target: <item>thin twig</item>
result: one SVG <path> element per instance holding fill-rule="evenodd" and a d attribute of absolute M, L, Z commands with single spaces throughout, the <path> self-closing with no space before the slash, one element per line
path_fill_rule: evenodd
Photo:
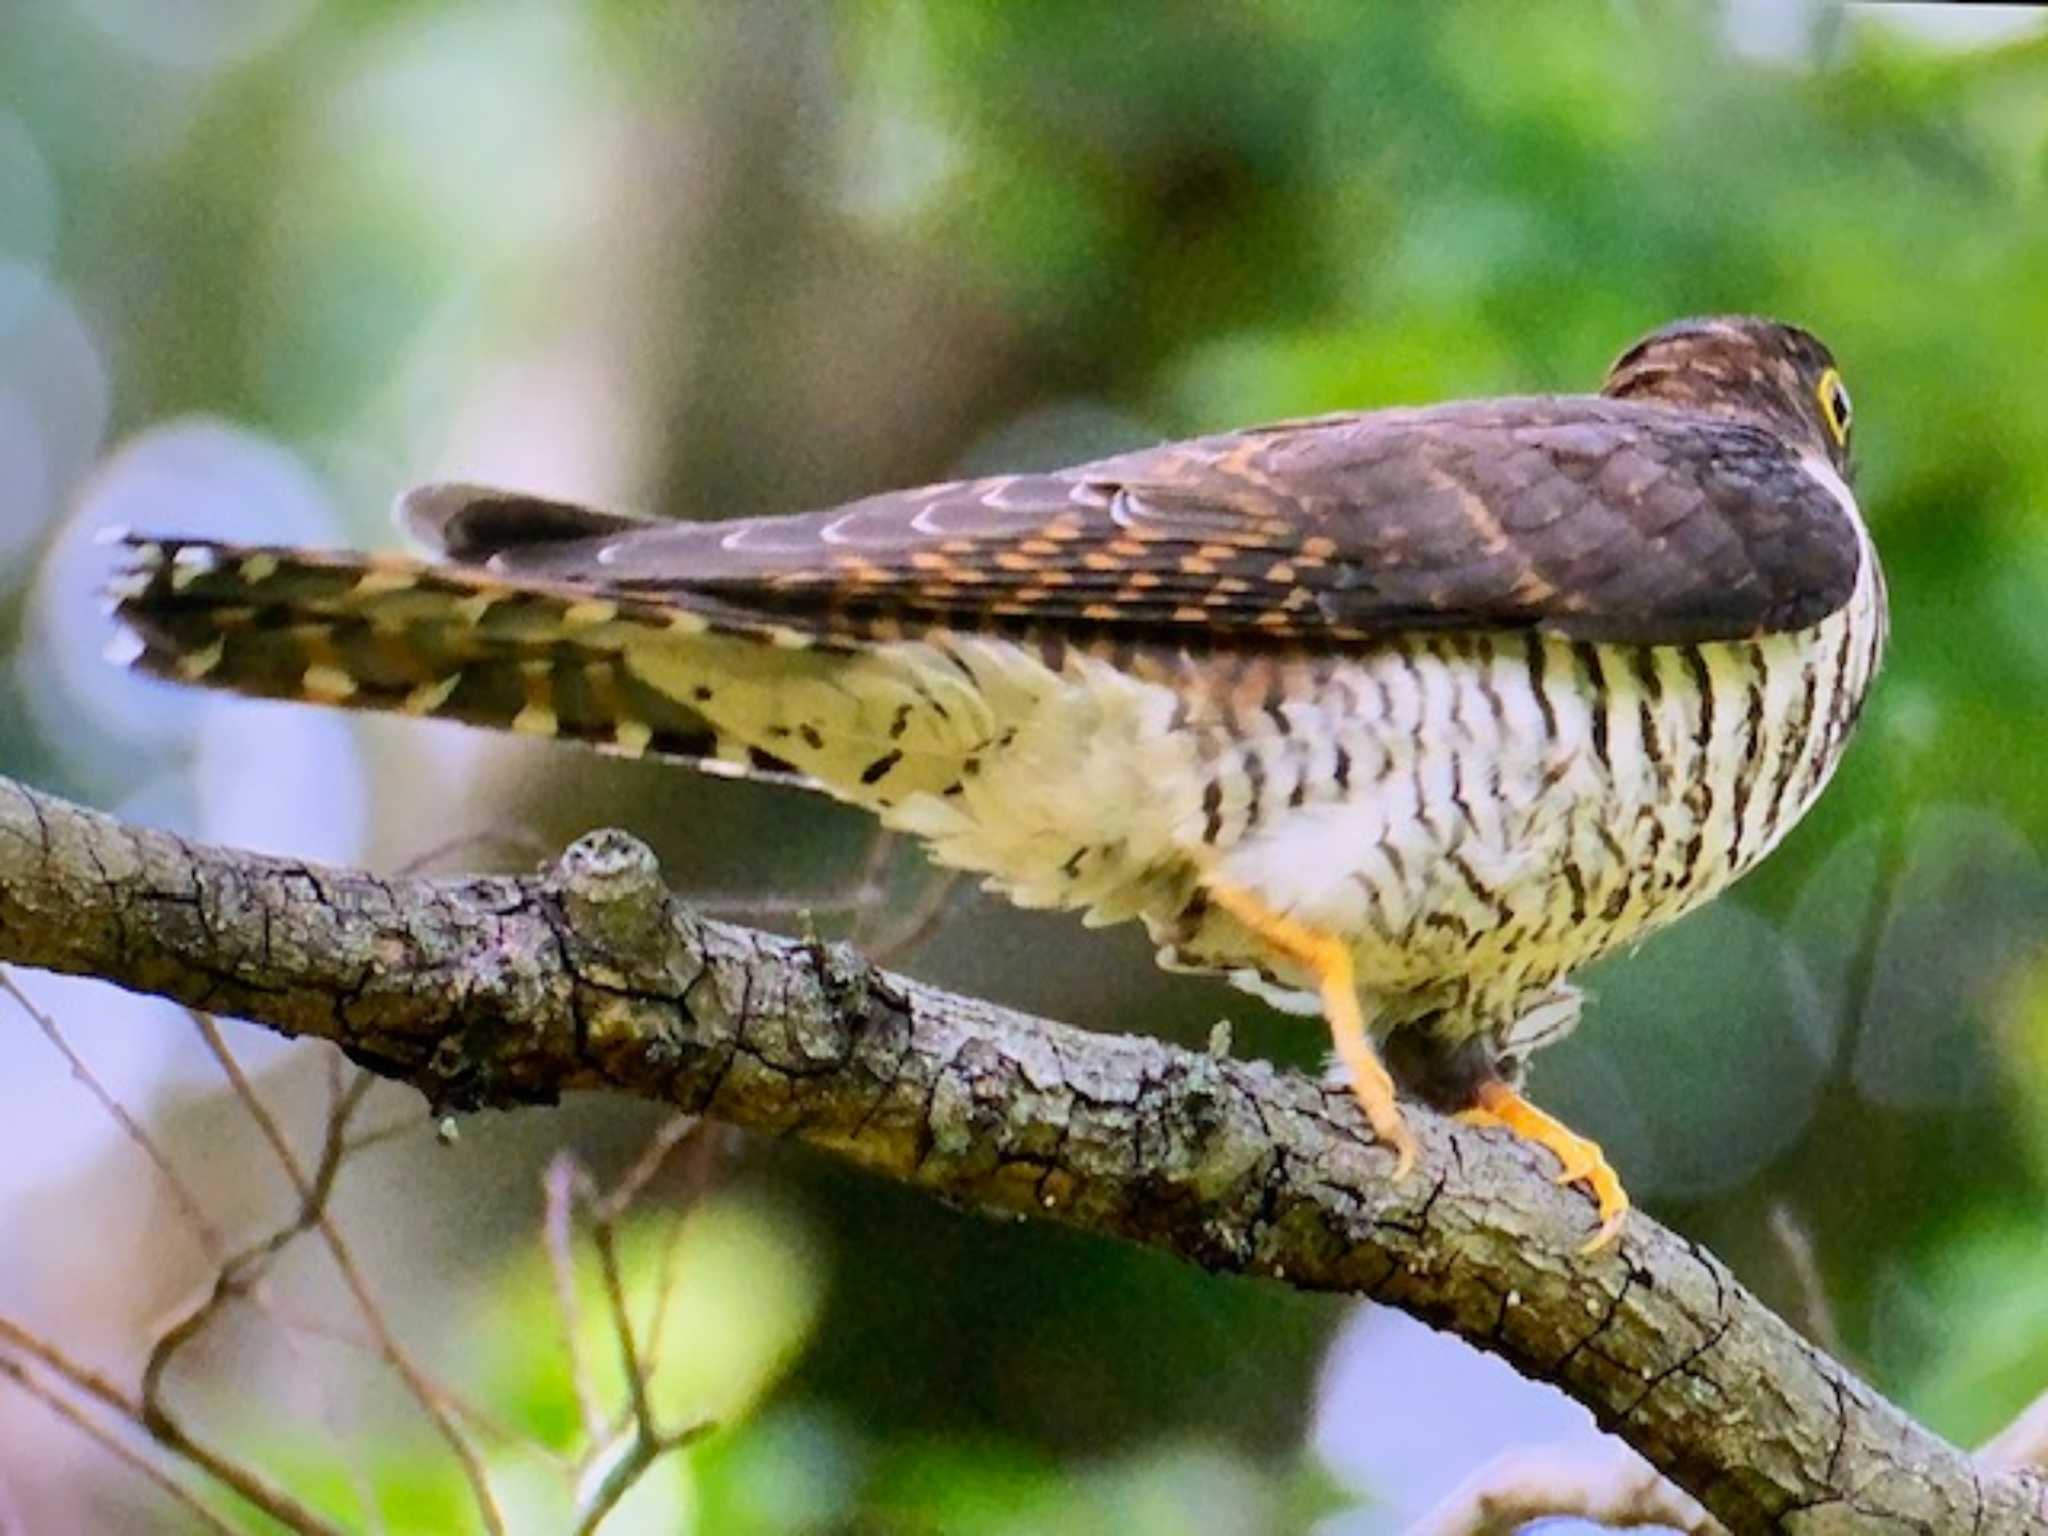
<path fill-rule="evenodd" d="M 1409 1536 L 1504 1536 L 1545 1515 L 1574 1515 L 1617 1528 L 1653 1524 L 1674 1528 L 1694 1536 L 1726 1536 L 1725 1529 L 1694 1501 L 1667 1482 L 1618 1440 L 1520 1448 L 1488 1461 L 1433 1510 L 1408 1527 Z"/>
<path fill-rule="evenodd" d="M 346 1155 L 351 1159 L 361 1153 L 421 1129 L 422 1121 L 416 1112 L 350 1137 L 345 1144 Z"/>
<path fill-rule="evenodd" d="M 1850 1360 L 1843 1346 L 1817 1258 L 1812 1233 L 1788 1204 L 1782 1201 L 1772 1204 L 1768 1216 L 1769 1231 L 1784 1253 L 1797 1290 L 1800 1309 L 1810 1339 L 1839 1359 Z"/>
<path fill-rule="evenodd" d="M 753 921 L 789 919 L 811 914 L 838 914 L 857 911 L 881 899 L 885 893 L 875 886 L 847 886 L 817 896 L 780 894 L 767 896 L 690 891 L 687 898 L 693 906 L 710 913 Z"/>
<path fill-rule="evenodd" d="M 72 1360 L 54 1345 L 21 1324 L 0 1315 L 0 1344 L 32 1358 L 60 1376 L 80 1391 L 133 1421 L 141 1421 L 141 1405 L 106 1376 Z"/>
<path fill-rule="evenodd" d="M 677 1115 L 664 1122 L 611 1191 L 590 1199 L 594 1243 L 598 1250 L 606 1286 L 608 1306 L 627 1361 L 630 1392 L 629 1412 L 641 1441 L 657 1440 L 646 1388 L 660 1358 L 653 1341 L 664 1320 L 683 1225 L 681 1209 L 663 1247 L 653 1292 L 650 1298 L 649 1341 L 643 1350 L 635 1345 L 621 1271 L 616 1259 L 617 1225 L 674 1151 L 699 1133 L 702 1125 L 695 1116 Z"/>
<path fill-rule="evenodd" d="M 679 1205 L 669 1213 L 668 1228 L 662 1240 L 653 1286 L 648 1297 L 648 1316 L 645 1328 L 645 1358 L 658 1370 L 667 1320 L 672 1310 L 670 1303 L 675 1287 L 675 1278 L 683 1237 L 688 1228 L 688 1205 Z"/>
<path fill-rule="evenodd" d="M 225 1240 L 206 1215 L 194 1192 L 182 1179 L 171 1160 L 145 1127 L 113 1096 L 69 1042 L 54 1019 L 36 1006 L 23 992 L 7 970 L 0 967 L 0 986 L 34 1022 L 52 1046 L 65 1058 L 71 1072 L 134 1145 L 153 1163 L 207 1259 L 218 1264 L 226 1250 Z"/>
<path fill-rule="evenodd" d="M 301 1168 L 296 1154 L 277 1119 L 273 1116 L 227 1044 L 216 1019 L 211 1015 L 192 1008 L 188 1015 L 238 1099 L 267 1142 L 303 1202 L 309 1202 L 312 1191 Z M 330 1117 L 330 1128 L 340 1117 L 338 1105 Z"/>
<path fill-rule="evenodd" d="M 573 1470 L 570 1460 L 542 1440 L 510 1424 L 446 1382 L 435 1379 L 433 1385 L 436 1396 L 479 1431 L 501 1443 L 547 1461 L 564 1474 Z M 307 1316 L 269 1296 L 258 1293 L 251 1298 L 259 1301 L 265 1315 L 287 1330 L 338 1345 L 381 1361 L 382 1348 L 375 1338 L 324 1319 Z"/>
<path fill-rule="evenodd" d="M 852 879 L 813 894 L 772 893 L 725 893 L 694 890 L 687 894 L 691 904 L 704 910 L 747 920 L 806 919 L 816 914 L 855 914 L 850 939 L 859 944 L 867 913 L 887 898 L 886 869 L 897 842 L 897 835 L 885 829 L 877 829 L 863 856 L 861 871 Z"/>
<path fill-rule="evenodd" d="M 384 1357 L 455 1456 L 470 1486 L 485 1528 L 493 1536 L 504 1536 L 503 1519 L 479 1456 L 435 1392 L 432 1384 L 399 1343 L 342 1233 L 327 1210 L 326 1201 L 342 1159 L 348 1114 L 360 1101 L 369 1079 L 360 1077 L 343 1100 L 348 1108 L 331 1119 L 321 1165 L 325 1183 L 310 1181 L 276 1121 L 255 1090 L 210 1015 L 194 1011 L 194 1019 L 234 1091 L 259 1126 L 301 1199 L 301 1208 L 320 1235 Z"/>
<path fill-rule="evenodd" d="M 705 1420 L 668 1436 L 651 1438 L 637 1431 L 586 1498 L 581 1501 L 581 1515 L 573 1529 L 575 1536 L 592 1536 L 624 1495 L 660 1457 L 695 1443 L 716 1429 L 715 1421 Z"/>
<path fill-rule="evenodd" d="M 961 877 L 960 871 L 923 866 L 924 878 L 915 900 L 891 925 L 876 932 L 875 915 L 890 912 L 888 868 L 901 842 L 899 835 L 883 829 L 873 839 L 858 882 L 849 889 L 846 909 L 855 912 L 849 938 L 876 964 L 893 964 L 928 940 L 947 920 Z M 817 910 L 835 910 L 821 905 Z"/>
<path fill-rule="evenodd" d="M 950 919 L 962 877 L 957 870 L 934 870 L 928 877 L 916 901 L 894 929 L 869 946 L 868 953 L 877 965 L 896 963 L 930 939 Z"/>
<path fill-rule="evenodd" d="M 312 1536 L 346 1536 L 342 1530 L 259 1473 L 198 1442 L 173 1421 L 152 1414 L 143 1401 L 132 1398 L 104 1376 L 73 1361 L 51 1343 L 0 1316 L 0 1342 L 36 1360 L 81 1391 L 138 1426 L 169 1451 L 187 1461 L 290 1530 Z"/>
<path fill-rule="evenodd" d="M 0 1372 L 109 1455 L 162 1492 L 207 1530 L 223 1536 L 236 1536 L 235 1528 L 160 1464 L 117 1437 L 68 1398 L 48 1387 L 21 1363 L 0 1354 Z"/>
<path fill-rule="evenodd" d="M 573 1247 L 573 1209 L 579 1190 L 589 1183 L 574 1155 L 565 1150 L 554 1155 L 544 1176 L 543 1238 L 575 1396 L 587 1439 L 594 1443 L 605 1433 L 604 1420 L 581 1343 L 582 1325 Z"/>
<path fill-rule="evenodd" d="M 579 1498 L 578 1533 L 594 1532 L 622 1497 L 660 1457 L 709 1433 L 709 1421 L 666 1435 L 657 1425 L 649 1389 L 654 1353 L 643 1354 L 635 1339 L 617 1244 L 618 1224 L 677 1147 L 689 1144 L 699 1125 L 694 1116 L 677 1115 L 665 1120 L 611 1190 L 600 1193 L 571 1153 L 559 1153 L 546 1176 L 546 1239 L 560 1315 L 569 1338 L 572 1373 L 590 1447 L 582 1465 L 604 1469 L 588 1493 Z M 618 1427 L 605 1426 L 576 1341 L 581 1331 L 574 1270 L 572 1215 L 579 1198 L 586 1205 L 608 1313 L 618 1345 L 628 1396 L 627 1413 Z M 671 1285 L 675 1233 L 664 1246 L 657 1298 Z M 659 1331 L 664 1312 L 657 1304 L 650 1319 L 650 1335 Z"/>
<path fill-rule="evenodd" d="M 341 1052 L 319 1052 L 327 1088 L 328 1099 L 326 1118 L 330 1124 L 340 1111 L 342 1098 L 347 1084 L 347 1078 Z"/>
<path fill-rule="evenodd" d="M 678 1113 L 663 1122 L 611 1191 L 593 1203 L 593 1216 L 596 1221 L 609 1224 L 618 1220 L 659 1172 L 671 1154 L 697 1131 L 700 1123 L 696 1116 Z"/>
<path fill-rule="evenodd" d="M 205 1295 L 179 1319 L 160 1332 L 144 1362 L 138 1411 L 141 1420 L 161 1442 L 195 1456 L 218 1456 L 200 1445 L 170 1408 L 165 1385 L 169 1368 L 183 1348 L 207 1329 L 229 1301 L 248 1294 L 274 1260 L 293 1241 L 311 1228 L 325 1205 L 341 1165 L 340 1138 L 351 1113 L 367 1092 L 367 1081 L 359 1081 L 346 1089 L 330 1116 L 329 1133 L 311 1190 L 303 1193 L 296 1218 L 222 1260 Z M 281 1132 L 272 1121 L 273 1146 L 283 1145 Z"/>
<path fill-rule="evenodd" d="M 887 888 L 888 869 L 899 843 L 898 835 L 887 829 L 877 829 L 871 838 L 861 872 L 853 889 L 858 892 L 870 894 L 851 909 L 855 913 L 850 935 L 852 942 L 866 948 L 872 936 L 869 930 L 870 917 Z"/>
<path fill-rule="evenodd" d="M 592 1241 L 598 1256 L 605 1297 L 619 1350 L 634 1419 L 641 1437 L 651 1441 L 660 1439 L 654 1421 L 648 1384 L 634 1336 L 617 1253 L 615 1225 L 609 1220 L 595 1220 L 592 1224 Z"/>
<path fill-rule="evenodd" d="M 657 1370 L 662 1357 L 662 1345 L 675 1291 L 675 1276 L 690 1209 L 713 1181 L 725 1136 L 723 1127 L 701 1122 L 682 1145 L 687 1159 L 681 1197 L 671 1203 L 649 1302 L 649 1315 L 644 1334 L 644 1354 Z"/>
<path fill-rule="evenodd" d="M 408 875 L 422 873 L 443 859 L 484 848 L 496 847 L 505 852 L 520 855 L 536 863 L 544 861 L 552 851 L 547 842 L 531 832 L 517 828 L 484 828 L 451 837 L 413 856 L 397 866 L 397 874 Z"/>
<path fill-rule="evenodd" d="M 206 1329 L 228 1301 L 251 1294 L 279 1253 L 318 1224 L 342 1164 L 345 1129 L 350 1115 L 367 1090 L 361 1079 L 346 1092 L 331 1114 L 320 1161 L 310 1185 L 301 1184 L 301 1200 L 294 1219 L 260 1237 L 222 1261 L 206 1294 L 194 1306 L 159 1334 L 144 1365 L 142 1399 L 146 1411 L 167 1415 L 162 1384 L 171 1363 L 184 1346 Z M 281 1131 L 272 1121 L 273 1147 L 283 1147 L 289 1171 L 297 1181 L 299 1167 L 283 1142 Z"/>

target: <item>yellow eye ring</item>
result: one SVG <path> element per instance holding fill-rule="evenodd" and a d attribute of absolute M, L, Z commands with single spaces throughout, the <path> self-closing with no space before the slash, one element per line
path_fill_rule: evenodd
<path fill-rule="evenodd" d="M 1823 420 L 1838 446 L 1847 448 L 1853 412 L 1850 399 L 1838 369 L 1828 368 L 1817 383 L 1816 393 Z"/>

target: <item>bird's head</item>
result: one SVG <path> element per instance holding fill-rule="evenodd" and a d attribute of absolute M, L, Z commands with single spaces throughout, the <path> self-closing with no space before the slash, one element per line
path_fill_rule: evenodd
<path fill-rule="evenodd" d="M 1817 448 L 1840 471 L 1847 474 L 1852 426 L 1850 398 L 1832 354 L 1823 343 L 1804 329 L 1755 316 L 1717 316 L 1676 321 L 1646 336 L 1629 348 L 1611 367 L 1602 392 L 1610 397 L 1664 402 L 1697 410 L 1760 421 L 1798 444 Z"/>

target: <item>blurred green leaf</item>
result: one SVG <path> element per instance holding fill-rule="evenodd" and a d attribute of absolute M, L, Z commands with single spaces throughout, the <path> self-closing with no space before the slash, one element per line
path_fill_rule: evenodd
<path fill-rule="evenodd" d="M 707 1418 L 727 1425 L 743 1419 L 799 1352 L 817 1313 L 824 1279 L 815 1252 L 789 1213 L 757 1199 L 722 1195 L 707 1199 L 684 1215 L 671 1262 L 666 1260 L 670 1218 L 649 1210 L 631 1218 L 620 1235 L 619 1256 L 638 1345 L 648 1369 L 651 1402 L 663 1430 L 675 1431 Z M 506 1276 L 479 1328 L 488 1398 L 549 1443 L 568 1450 L 580 1429 L 552 1275 L 538 1252 L 523 1257 Z M 576 1254 L 578 1345 L 603 1408 L 614 1415 L 627 1403 L 621 1353 L 596 1256 L 580 1234 Z M 658 1350 L 648 1348 L 656 1285 L 666 1261 L 672 1268 Z"/>

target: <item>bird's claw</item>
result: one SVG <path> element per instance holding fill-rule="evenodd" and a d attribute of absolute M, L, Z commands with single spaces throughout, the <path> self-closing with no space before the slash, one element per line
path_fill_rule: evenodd
<path fill-rule="evenodd" d="M 1478 1102 L 1457 1116 L 1462 1122 L 1478 1126 L 1504 1128 L 1551 1151 L 1561 1163 L 1554 1181 L 1561 1185 L 1576 1184 L 1584 1186 L 1596 1203 L 1600 1225 L 1578 1252 L 1591 1255 L 1610 1244 L 1617 1237 L 1630 1206 L 1629 1198 L 1598 1144 L 1574 1132 L 1546 1112 L 1531 1104 L 1505 1082 L 1492 1081 L 1481 1085 Z"/>

